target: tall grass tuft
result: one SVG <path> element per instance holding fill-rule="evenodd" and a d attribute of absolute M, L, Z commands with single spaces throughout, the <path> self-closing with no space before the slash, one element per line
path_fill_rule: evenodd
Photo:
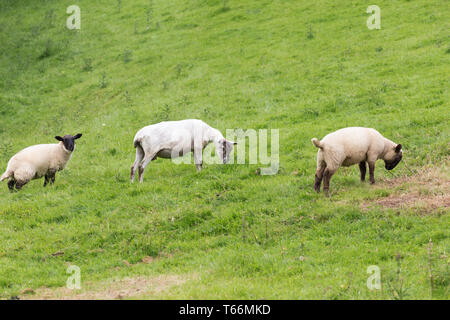
<path fill-rule="evenodd" d="M 108 84 L 107 81 L 106 76 L 106 72 L 103 72 L 100 79 L 99 83 L 99 87 L 103 89 L 104 88 L 106 88 Z"/>
<path fill-rule="evenodd" d="M 45 46 L 43 52 L 40 54 L 39 59 L 43 59 L 47 58 L 51 56 L 53 52 L 53 42 L 50 38 L 45 42 Z"/>

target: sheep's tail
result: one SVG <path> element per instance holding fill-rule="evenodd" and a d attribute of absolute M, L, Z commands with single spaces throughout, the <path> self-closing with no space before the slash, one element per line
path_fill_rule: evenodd
<path fill-rule="evenodd" d="M 323 146 L 322 146 L 320 141 L 316 138 L 314 138 L 310 141 L 312 141 L 313 145 L 317 147 L 318 148 L 323 149 Z"/>
<path fill-rule="evenodd" d="M 6 170 L 0 178 L 0 181 L 2 181 L 10 177 L 12 172 L 7 170 Z"/>
<path fill-rule="evenodd" d="M 134 139 L 134 147 L 137 148 L 141 148 L 139 149 L 143 150 L 142 143 L 144 137 L 140 134 L 136 134 L 135 138 Z"/>
<path fill-rule="evenodd" d="M 138 146 L 142 148 L 140 139 L 138 138 L 137 137 L 134 141 L 134 147 L 137 148 Z"/>

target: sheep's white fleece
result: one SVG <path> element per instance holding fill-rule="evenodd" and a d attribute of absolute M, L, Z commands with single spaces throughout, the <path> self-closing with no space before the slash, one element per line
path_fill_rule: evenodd
<path fill-rule="evenodd" d="M 319 148 L 317 160 L 319 165 L 320 162 L 325 161 L 327 166 L 330 170 L 336 169 L 340 166 L 350 166 L 365 161 L 375 161 L 379 159 L 389 160 L 395 156 L 395 150 L 396 144 L 390 140 L 385 138 L 376 130 L 371 128 L 355 127 L 348 127 L 336 131 L 327 135 L 320 141 L 314 137 L 312 140 L 313 144 Z"/>
<path fill-rule="evenodd" d="M 220 157 L 222 154 L 222 145 L 219 144 L 226 140 L 219 130 L 213 128 L 201 120 L 195 119 L 189 119 L 177 121 L 167 121 L 147 126 L 138 131 L 134 139 L 135 146 L 139 143 L 147 154 L 163 158 L 172 158 L 176 156 L 185 154 L 192 151 L 196 148 L 202 149 L 210 142 L 214 142 Z"/>
<path fill-rule="evenodd" d="M 10 159 L 5 173 L 1 176 L 0 181 L 11 178 L 17 181 L 28 181 L 40 178 L 44 176 L 49 172 L 56 172 L 64 169 L 68 161 L 70 160 L 72 153 L 65 148 L 63 143 L 61 142 L 57 144 L 41 144 L 28 147 L 19 152 Z"/>
<path fill-rule="evenodd" d="M 227 163 L 229 159 L 234 143 L 225 139 L 219 130 L 213 128 L 201 120 L 195 119 L 188 119 L 186 120 L 162 122 L 144 127 L 137 132 L 134 139 L 134 145 L 136 149 L 136 158 L 131 168 L 130 178 L 133 183 L 137 169 L 139 168 L 139 180 L 143 183 L 143 173 L 149 162 L 157 158 L 175 158 L 193 152 L 194 154 L 194 162 L 199 172 L 202 167 L 202 150 L 212 141 L 215 145 L 217 154 L 223 163 Z"/>

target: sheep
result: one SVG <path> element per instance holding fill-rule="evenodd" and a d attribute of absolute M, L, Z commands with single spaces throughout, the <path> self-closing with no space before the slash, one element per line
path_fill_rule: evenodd
<path fill-rule="evenodd" d="M 80 138 L 82 135 L 80 133 L 74 136 L 68 134 L 63 137 L 57 136 L 54 138 L 60 142 L 56 144 L 43 144 L 31 146 L 24 149 L 16 154 L 10 159 L 6 170 L 1 177 L 0 182 L 8 178 L 8 187 L 11 193 L 14 191 L 14 186 L 18 191 L 31 180 L 45 177 L 44 188 L 49 182 L 54 185 L 56 172 L 63 170 L 70 159 L 75 148 L 75 140 Z"/>
<path fill-rule="evenodd" d="M 217 154 L 221 159 L 224 164 L 228 163 L 230 154 L 233 148 L 234 142 L 226 140 L 219 130 L 213 128 L 201 120 L 195 119 L 188 119 L 177 121 L 167 121 L 147 126 L 139 130 L 135 136 L 134 141 L 134 146 L 136 149 L 136 159 L 131 167 L 130 180 L 134 183 L 135 173 L 139 168 L 139 181 L 143 183 L 143 174 L 145 169 L 150 162 L 159 158 L 173 159 L 191 152 L 194 152 L 194 162 L 198 171 L 202 170 L 202 150 L 212 141 L 215 145 Z"/>
<path fill-rule="evenodd" d="M 372 128 L 354 127 L 347 127 L 326 135 L 320 142 L 316 137 L 311 140 L 314 146 L 319 148 L 317 155 L 317 170 L 315 176 L 315 180 L 314 189 L 319 193 L 321 184 L 323 177 L 324 181 L 323 191 L 329 193 L 329 187 L 330 179 L 340 166 L 350 166 L 355 164 L 359 164 L 360 172 L 360 180 L 365 182 L 366 168 L 366 161 L 368 164 L 371 184 L 375 183 L 374 175 L 375 163 L 378 159 L 384 159 L 386 170 L 392 170 L 402 160 L 402 145 L 395 143 L 388 139 L 383 137 L 379 132 Z"/>

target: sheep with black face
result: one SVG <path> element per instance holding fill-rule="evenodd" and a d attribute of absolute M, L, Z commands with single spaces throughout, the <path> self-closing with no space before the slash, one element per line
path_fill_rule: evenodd
<path fill-rule="evenodd" d="M 375 183 L 374 175 L 375 163 L 378 159 L 384 160 L 386 170 L 393 170 L 402 159 L 402 145 L 394 142 L 384 137 L 375 129 L 358 127 L 351 127 L 341 129 L 327 135 L 320 141 L 316 138 L 312 138 L 312 143 L 319 149 L 317 155 L 317 168 L 314 189 L 319 193 L 322 179 L 324 179 L 323 191 L 329 192 L 330 179 L 340 166 L 350 166 L 355 164 L 359 164 L 361 181 L 365 181 L 366 169 L 366 163 L 368 164 L 371 184 Z"/>
<path fill-rule="evenodd" d="M 1 176 L 0 181 L 8 179 L 8 187 L 11 192 L 15 189 L 19 190 L 31 180 L 45 177 L 44 187 L 49 183 L 54 184 L 56 172 L 63 170 L 70 159 L 75 148 L 75 140 L 80 138 L 83 134 L 78 134 L 74 136 L 70 135 L 54 137 L 60 142 L 56 144 L 41 144 L 28 147 L 19 152 L 10 159 L 5 173 Z"/>

